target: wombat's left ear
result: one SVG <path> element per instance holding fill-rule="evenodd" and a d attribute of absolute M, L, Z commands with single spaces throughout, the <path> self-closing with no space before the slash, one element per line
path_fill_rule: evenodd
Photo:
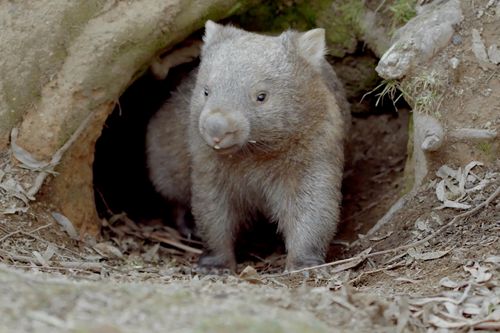
<path fill-rule="evenodd" d="M 215 39 L 216 39 L 220 32 L 224 27 L 221 25 L 214 22 L 210 20 L 207 20 L 205 24 L 205 33 L 203 37 L 204 44 L 208 44 Z"/>
<path fill-rule="evenodd" d="M 326 53 L 325 36 L 325 30 L 321 28 L 310 30 L 304 33 L 299 34 L 298 41 L 298 46 L 300 54 L 312 65 L 318 68 L 320 67 Z"/>
<path fill-rule="evenodd" d="M 222 41 L 226 39 L 233 38 L 242 34 L 244 30 L 241 30 L 230 25 L 225 26 L 214 22 L 208 19 L 205 24 L 205 33 L 203 37 L 204 45 L 205 46 L 216 43 Z"/>

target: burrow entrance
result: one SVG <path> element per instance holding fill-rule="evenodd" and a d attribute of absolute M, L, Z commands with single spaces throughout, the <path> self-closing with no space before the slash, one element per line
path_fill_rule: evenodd
<path fill-rule="evenodd" d="M 343 252 L 344 246 L 369 230 L 404 192 L 404 169 L 407 157 L 409 107 L 404 102 L 394 105 L 391 100 L 377 96 L 380 91 L 371 91 L 381 82 L 374 70 L 378 58 L 360 44 L 356 52 L 341 59 L 335 58 L 329 59 L 346 88 L 352 111 L 352 126 L 350 135 L 349 152 L 344 175 L 342 217 L 337 236 L 332 243 L 331 256 L 338 257 Z M 167 99 L 185 75 L 196 66 L 196 62 L 173 68 L 165 80 L 157 80 L 149 71 L 134 82 L 121 97 L 113 112 L 106 121 L 102 134 L 96 145 L 94 168 L 94 184 L 97 209 L 101 217 L 109 219 L 115 214 L 124 213 L 139 226 L 160 223 L 174 227 L 172 206 L 156 193 L 149 179 L 146 166 L 145 145 L 146 128 L 149 120 Z M 282 252 L 282 245 L 268 247 L 269 242 L 276 245 L 275 226 L 260 221 L 245 238 L 252 251 L 260 256 L 269 254 L 277 250 Z M 263 239 L 262 235 L 272 236 Z"/>

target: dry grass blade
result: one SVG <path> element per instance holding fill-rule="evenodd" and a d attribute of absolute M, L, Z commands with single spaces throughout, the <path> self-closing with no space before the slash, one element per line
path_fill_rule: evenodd
<path fill-rule="evenodd" d="M 165 235 L 160 235 L 156 233 L 153 233 L 149 235 L 150 239 L 162 242 L 170 245 L 182 250 L 195 254 L 200 254 L 203 252 L 200 250 L 184 244 L 174 239 L 163 236 Z"/>
<path fill-rule="evenodd" d="M 364 271 L 354 278 L 348 281 L 348 284 L 353 284 L 357 282 L 363 278 L 364 276 L 393 269 L 396 268 L 401 267 L 406 265 L 406 261 L 404 261 L 389 265 L 368 271 Z"/>

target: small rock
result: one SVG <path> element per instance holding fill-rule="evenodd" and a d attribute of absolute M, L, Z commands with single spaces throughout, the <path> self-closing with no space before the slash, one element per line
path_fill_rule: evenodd
<path fill-rule="evenodd" d="M 500 51 L 497 45 L 495 44 L 493 44 L 489 46 L 488 51 L 488 55 L 490 62 L 496 65 L 500 63 Z"/>
<path fill-rule="evenodd" d="M 449 43 L 454 33 L 454 26 L 462 21 L 463 17 L 459 0 L 451 0 L 450 1 L 433 3 L 423 6 L 422 11 L 405 25 L 396 31 L 393 40 L 393 44 L 385 53 L 380 60 L 376 68 L 377 73 L 382 77 L 386 79 L 399 79 L 406 75 L 414 65 L 426 62 Z"/>
<path fill-rule="evenodd" d="M 483 95 L 485 97 L 489 97 L 491 95 L 492 91 L 492 89 L 490 88 L 486 88 L 485 90 L 481 91 L 481 95 Z"/>
<path fill-rule="evenodd" d="M 462 42 L 462 37 L 459 35 L 456 34 L 452 36 L 452 43 L 455 45 L 460 45 Z"/>
<path fill-rule="evenodd" d="M 458 58 L 454 57 L 452 57 L 449 61 L 451 67 L 454 69 L 458 68 L 458 64 L 459 66 L 460 60 Z"/>
<path fill-rule="evenodd" d="M 472 50 L 478 61 L 481 68 L 484 70 L 488 69 L 489 65 L 488 57 L 486 51 L 486 49 L 480 34 L 478 30 L 476 29 L 472 29 Z"/>

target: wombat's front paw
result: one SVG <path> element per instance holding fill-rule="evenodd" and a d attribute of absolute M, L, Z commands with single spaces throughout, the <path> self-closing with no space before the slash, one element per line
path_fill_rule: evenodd
<path fill-rule="evenodd" d="M 319 265 L 326 263 L 325 262 L 323 258 L 319 256 L 314 256 L 310 255 L 312 256 L 304 256 L 293 258 L 287 258 L 286 271 L 290 271 L 299 270 L 304 268 L 311 267 Z"/>
<path fill-rule="evenodd" d="M 236 266 L 235 260 L 226 256 L 209 252 L 204 252 L 200 257 L 198 263 L 198 272 L 205 274 L 225 274 L 235 272 Z"/>

